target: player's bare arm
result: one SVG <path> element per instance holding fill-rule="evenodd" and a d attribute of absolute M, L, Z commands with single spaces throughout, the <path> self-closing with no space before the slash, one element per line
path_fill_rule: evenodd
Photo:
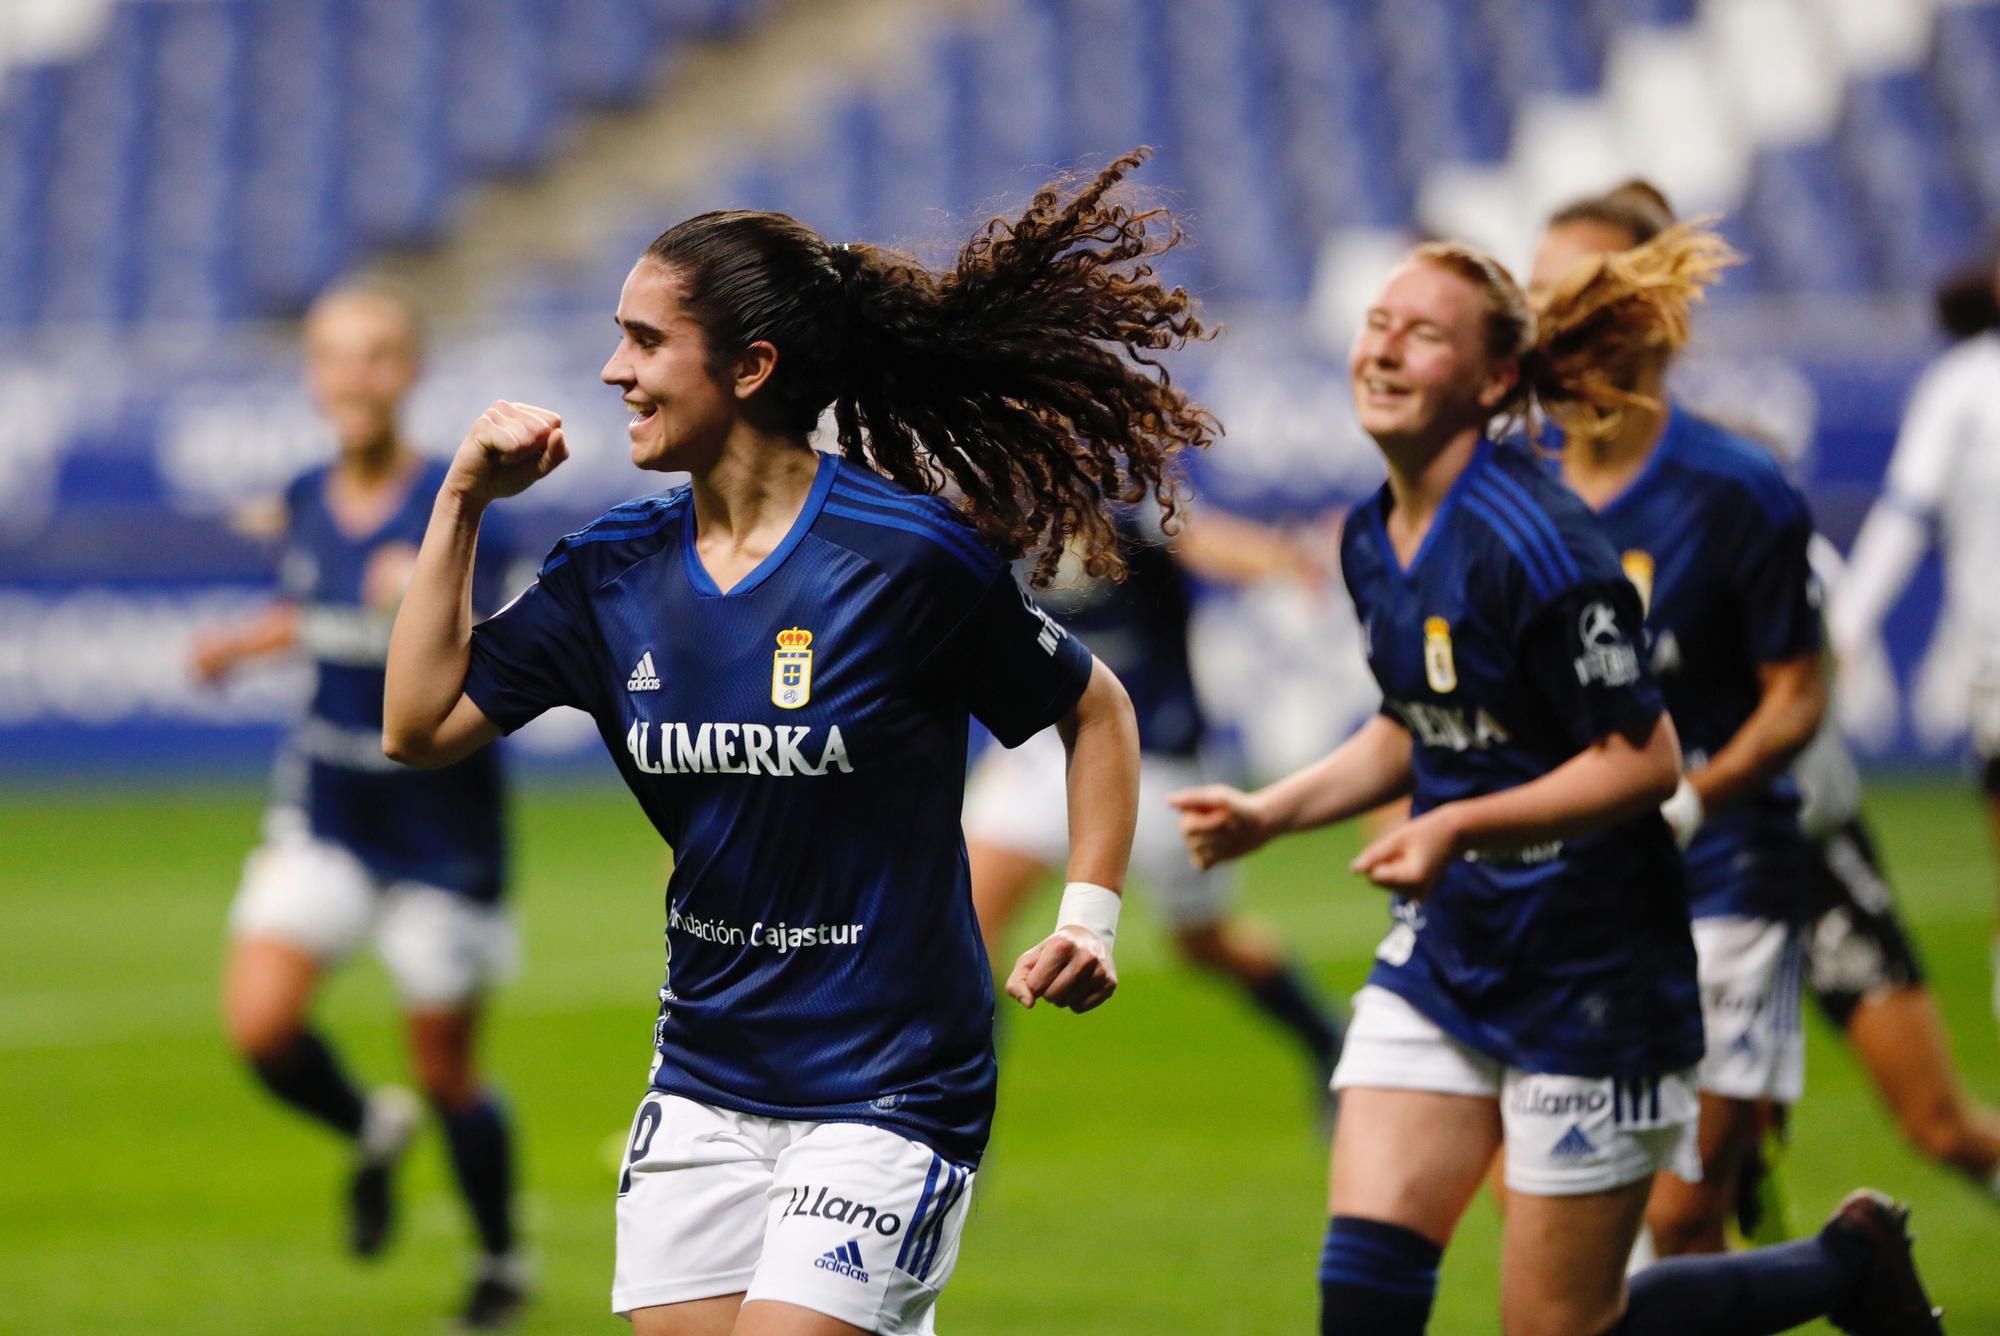
<path fill-rule="evenodd" d="M 1688 775 L 1688 783 L 1699 799 L 1701 812 L 1713 812 L 1760 788 L 1783 772 L 1816 734 L 1826 713 L 1830 689 L 1823 655 L 1817 650 L 1787 660 L 1761 665 L 1758 671 L 1761 693 L 1757 706 L 1734 735 L 1706 764 Z"/>
<path fill-rule="evenodd" d="M 1139 745 L 1136 715 L 1122 684 L 1101 661 L 1093 660 L 1091 678 L 1068 717 L 1057 724 L 1068 752 L 1067 784 L 1070 842 L 1066 892 L 1056 931 L 1018 958 L 1005 990 L 1023 1006 L 1031 1009 L 1038 999 L 1082 1013 L 1107 1001 L 1117 986 L 1111 939 L 1137 818 L 1139 779 Z"/>
<path fill-rule="evenodd" d="M 298 639 L 298 608 L 287 600 L 270 605 L 245 623 L 224 628 L 206 630 L 195 637 L 190 645 L 189 668 L 196 680 L 205 684 L 218 682 L 244 662 L 291 652 L 296 647 Z"/>
<path fill-rule="evenodd" d="M 1601 829 L 1653 807 L 1670 795 L 1679 779 L 1680 751 L 1671 720 L 1661 713 L 1642 743 L 1614 731 L 1539 778 L 1521 785 L 1434 808 L 1371 843 L 1352 861 L 1351 868 L 1383 887 L 1414 897 L 1426 894 L 1453 859 L 1472 849 L 1508 851 Z"/>
<path fill-rule="evenodd" d="M 1180 824 L 1193 862 L 1201 869 L 1244 856 L 1280 835 L 1308 830 L 1351 818 L 1408 793 L 1411 785 L 1411 737 L 1406 728 L 1379 713 L 1325 758 L 1252 794 L 1221 783 L 1183 790 L 1168 797 L 1180 814 Z"/>
<path fill-rule="evenodd" d="M 520 492 L 561 464 L 568 454 L 559 416 L 548 410 L 502 401 L 488 407 L 461 442 L 437 500 L 396 621 L 389 648 L 384 706 L 384 752 L 403 764 L 432 768 L 459 760 L 499 736 L 499 730 L 462 691 L 470 651 L 473 560 L 480 521 L 488 503 Z"/>
<path fill-rule="evenodd" d="M 1204 507 L 1197 518 L 1189 516 L 1172 542 L 1172 552 L 1184 567 L 1205 579 L 1233 585 L 1246 585 L 1269 579 L 1292 578 L 1315 588 L 1329 579 L 1333 550 L 1274 526 Z"/>

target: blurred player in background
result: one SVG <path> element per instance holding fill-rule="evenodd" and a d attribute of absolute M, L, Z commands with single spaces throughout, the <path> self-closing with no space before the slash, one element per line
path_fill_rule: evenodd
<path fill-rule="evenodd" d="M 312 702 L 280 752 L 264 843 L 251 855 L 232 913 L 223 1000 L 230 1041 L 275 1096 L 351 1141 L 355 1164 L 348 1195 L 350 1247 L 372 1257 L 387 1243 L 392 1223 L 391 1174 L 420 1122 L 416 1100 L 395 1086 L 362 1093 L 308 1013 L 325 973 L 364 943 L 372 943 L 390 971 L 405 1010 L 412 1062 L 423 1091 L 442 1122 L 453 1168 L 475 1223 L 482 1255 L 461 1322 L 477 1330 L 508 1324 L 527 1295 L 512 1215 L 511 1134 L 502 1104 L 478 1072 L 475 1054 L 482 993 L 509 969 L 516 947 L 502 900 L 507 867 L 500 757 L 490 752 L 428 775 L 404 771 L 380 755 L 384 669 L 390 631 L 444 468 L 420 458 L 400 432 L 398 414 L 420 371 L 421 335 L 415 311 L 386 291 L 350 288 L 321 297 L 304 321 L 307 382 L 339 445 L 338 459 L 292 482 L 269 526 L 283 538 L 279 601 L 252 622 L 198 637 L 192 666 L 199 679 L 216 682 L 246 660 L 298 650 L 315 665 Z M 490 610 L 507 556 L 490 533 L 479 603 Z"/>
<path fill-rule="evenodd" d="M 1536 256 L 1532 282 L 1543 345 L 1588 367 L 1606 391 L 1593 399 L 1540 396 L 1563 435 L 1562 478 L 1598 515 L 1644 605 L 1650 663 L 1683 743 L 1686 775 L 1663 811 L 1686 857 L 1707 1049 L 1701 1064 L 1701 1163 L 1698 1177 L 1671 1169 L 1660 1178 L 1646 1222 L 1659 1255 L 1722 1250 L 1745 1157 L 1757 1143 L 1764 1101 L 1790 1106 L 1803 1092 L 1804 1042 L 1799 1013 L 1806 889 L 1811 867 L 1787 767 L 1820 726 L 1829 696 L 1821 656 L 1819 596 L 1806 552 L 1813 529 L 1806 503 L 1768 451 L 1668 403 L 1665 370 L 1688 334 L 1684 308 L 1672 322 L 1641 324 L 1618 305 L 1655 310 L 1662 291 L 1693 299 L 1735 256 L 1717 234 L 1700 227 L 1678 226 L 1659 191 L 1634 181 L 1605 195 L 1576 201 L 1552 215 Z"/>
<path fill-rule="evenodd" d="M 1958 341 L 1929 367 L 1910 398 L 1882 490 L 1856 538 L 1840 598 L 1832 605 L 1830 625 L 1836 656 L 1844 660 L 1875 636 L 1935 537 L 1943 556 L 1945 592 L 1938 625 L 1942 652 L 1967 683 L 1973 746 L 1983 764 L 1982 781 L 1996 838 L 2000 840 L 2000 580 L 2000 522 L 2000 377 L 2000 261 L 1988 267 L 1988 302 L 1981 303 L 1975 285 L 1961 282 L 1940 295 L 1940 316 Z M 2000 1017 L 2000 931 L 1995 932 L 1992 1006 Z"/>
<path fill-rule="evenodd" d="M 1899 1211 L 1874 1194 L 1855 1193 L 1815 1239 L 1729 1256 L 1673 1259 L 1625 1283 L 1625 1265 L 1659 1168 L 1695 1169 L 1702 1021 L 1682 871 L 1659 807 L 1681 774 L 1674 727 L 1639 656 L 1644 611 L 1594 518 L 1529 452 L 1487 436 L 1543 397 L 1613 403 L 1585 363 L 1551 358 L 1519 287 L 1496 261 L 1456 244 L 1419 247 L 1390 277 L 1355 339 L 1350 366 L 1358 417 L 1387 460 L 1390 481 L 1348 518 L 1341 556 L 1383 698 L 1382 712 L 1329 757 L 1253 795 L 1214 785 L 1176 795 L 1191 853 L 1202 866 L 1244 855 L 1279 835 L 1344 820 L 1410 793 L 1415 816 L 1362 850 L 1352 866 L 1395 894 L 1395 921 L 1359 998 L 1336 1079 L 1345 1097 L 1332 1155 L 1331 1219 L 1321 1260 L 1322 1332 L 1396 1336 L 1425 1329 L 1443 1248 L 1503 1144 L 1510 1195 L 1502 1254 L 1501 1309 L 1506 1332 L 1637 1336 L 1774 1332 L 1832 1313 L 1852 1332 L 1936 1332 L 1912 1265 Z M 1688 291 L 1631 292 L 1616 316 L 1638 340 L 1684 321 Z"/>
<path fill-rule="evenodd" d="M 467 598 L 481 513 L 560 464 L 568 449 L 554 413 L 499 403 L 466 436 L 438 501 L 392 643 L 386 747 L 413 763 L 450 763 L 557 703 L 592 712 L 627 784 L 674 852 L 652 1085 L 637 1111 L 620 1195 L 614 1304 L 641 1336 L 746 1333 L 932 1332 L 935 1300 L 952 1272 L 994 1106 L 993 987 L 970 896 L 960 824 L 969 715 L 1013 745 L 1054 724 L 1067 745 L 1071 843 L 1057 931 L 1020 957 L 1006 987 L 1017 1000 L 1091 1010 L 1116 987 L 1110 950 L 1137 806 L 1138 747 L 1133 710 L 1115 676 L 1023 595 L 1008 561 L 1039 547 L 1038 582 L 1057 564 L 1051 535 L 1073 536 L 1092 575 L 1117 570 L 1117 533 L 1109 500 L 1170 496 L 1178 450 L 1207 443 L 1215 423 L 1143 360 L 1203 332 L 1184 291 L 1163 289 L 1146 263 L 1178 238 L 1162 213 L 1130 209 L 1110 193 L 1144 153 L 1119 158 L 1077 194 L 1044 189 L 1021 217 L 983 230 L 944 273 L 868 245 L 832 245 L 785 215 L 740 212 L 698 215 L 661 234 L 629 273 L 615 314 L 622 336 L 602 375 L 630 405 L 633 462 L 692 474 L 690 485 L 625 505 L 558 544 L 534 587 L 475 631 Z M 816 454 L 808 436 L 831 403 L 840 453 Z M 965 500 L 962 511 L 931 495 L 949 480 Z"/>
<path fill-rule="evenodd" d="M 1230 912 L 1236 878 L 1225 870 L 1196 870 L 1189 862 L 1165 796 L 1202 780 L 1200 757 L 1206 727 L 1189 663 L 1189 624 L 1195 594 L 1190 574 L 1236 584 L 1289 576 L 1316 582 L 1319 571 L 1303 544 L 1276 530 L 1207 509 L 1170 536 L 1161 529 L 1159 507 L 1148 503 L 1119 519 L 1124 581 L 1087 577 L 1069 560 L 1040 601 L 1068 630 L 1084 639 L 1125 684 L 1137 712 L 1142 757 L 1140 803 L 1133 862 L 1153 893 L 1182 960 L 1236 982 L 1261 1011 L 1289 1031 L 1310 1054 L 1322 1092 L 1340 1048 L 1340 1021 L 1277 942 Z M 992 748 L 981 758 L 968 785 L 965 825 L 974 899 L 989 955 L 1001 949 L 1010 920 L 1040 879 L 1064 860 L 1068 842 L 1060 739 L 1045 733 L 1010 752 Z"/>
<path fill-rule="evenodd" d="M 1859 1055 L 1908 1141 L 1924 1155 L 1952 1168 L 1994 1197 L 2000 1197 L 2000 1111 L 1969 1098 L 1955 1064 L 1942 1014 L 1927 984 L 1911 932 L 1903 922 L 1862 809 L 1862 776 L 1835 719 L 1831 716 L 1793 766 L 1802 797 L 1800 819 L 1814 858 L 1809 884 L 1806 979 L 1822 1011 Z M 1814 568 L 1823 587 L 1837 600 L 1843 573 L 1838 554 L 1829 541 L 1816 536 L 1812 549 Z"/>

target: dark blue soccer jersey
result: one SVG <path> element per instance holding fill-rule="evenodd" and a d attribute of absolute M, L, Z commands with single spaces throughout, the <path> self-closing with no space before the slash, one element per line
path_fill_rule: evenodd
<path fill-rule="evenodd" d="M 421 467 L 395 511 L 374 531 L 356 536 L 340 527 L 324 499 L 331 468 L 312 469 L 286 490 L 287 526 L 280 566 L 281 595 L 299 606 L 300 646 L 315 668 L 311 705 L 280 751 L 275 788 L 278 803 L 303 810 L 314 835 L 350 849 L 374 874 L 389 881 L 414 880 L 490 903 L 502 894 L 506 860 L 501 757 L 493 750 L 441 770 L 409 770 L 386 759 L 381 743 L 386 652 L 403 574 L 421 542 L 445 468 L 430 462 Z M 503 524 L 482 528 L 476 608 L 494 608 L 507 560 Z"/>
<path fill-rule="evenodd" d="M 1092 670 L 1090 653 L 1026 599 L 1008 567 L 944 501 L 910 492 L 826 454 L 804 508 L 783 543 L 726 594 L 717 589 L 696 554 L 693 504 L 687 487 L 623 505 L 557 545 L 528 593 L 475 631 L 466 691 L 493 722 L 510 731 L 551 706 L 568 704 L 591 713 L 626 782 L 676 857 L 667 893 L 667 974 L 656 1032 L 656 1089 L 761 1116 L 880 1124 L 966 1162 L 983 1152 L 995 1096 L 991 979 L 972 906 L 960 821 L 969 714 L 1010 747 L 1060 719 L 1078 699 Z"/>
<path fill-rule="evenodd" d="M 1413 741 L 1414 811 L 1505 789 L 1538 779 L 1612 731 L 1643 739 L 1662 712 L 1661 697 L 1638 659 L 1639 601 L 1588 510 L 1523 449 L 1484 443 L 1450 490 L 1407 570 L 1395 557 L 1384 525 L 1393 500 L 1387 487 L 1355 508 L 1342 534 L 1343 572 L 1363 624 L 1369 663 L 1384 696 L 1382 711 L 1408 729 Z M 1694 958 L 1682 873 L 1669 832 L 1657 814 L 1649 811 L 1609 830 L 1507 853 L 1473 854 L 1451 864 L 1432 893 L 1419 904 L 1395 898 L 1396 926 L 1379 951 L 1368 981 L 1398 993 L 1461 1043 L 1515 1067 L 1537 1072 L 1597 1076 L 1636 1076 L 1685 1069 L 1703 1053 Z"/>
<path fill-rule="evenodd" d="M 1768 451 L 1707 422 L 1675 409 L 1661 440 L 1639 475 L 1598 513 L 1647 609 L 1649 663 L 1679 734 L 1688 770 L 1697 769 L 1726 744 L 1755 710 L 1761 695 L 1760 666 L 1816 652 L 1822 643 L 1819 598 L 1806 552 L 1813 528 L 1807 505 Z M 1738 915 L 1787 920 L 1802 915 L 1810 865 L 1797 822 L 1797 788 L 1786 773 L 1709 817 L 1685 853 L 1694 916 Z"/>
<path fill-rule="evenodd" d="M 1041 592 L 1040 603 L 1083 641 L 1120 679 L 1135 708 L 1142 752 L 1184 758 L 1196 755 L 1206 729 L 1190 667 L 1188 635 L 1194 597 L 1190 580 L 1168 548 L 1158 523 L 1127 515 L 1118 525 L 1127 571 L 1123 581 L 1087 577 Z"/>

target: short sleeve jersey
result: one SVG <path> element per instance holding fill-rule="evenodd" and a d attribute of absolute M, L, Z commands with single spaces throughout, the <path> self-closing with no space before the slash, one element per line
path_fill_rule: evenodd
<path fill-rule="evenodd" d="M 1638 476 L 1598 514 L 1646 608 L 1649 662 L 1678 731 L 1688 770 L 1698 769 L 1730 740 L 1754 711 L 1761 696 L 1760 667 L 1819 651 L 1823 636 L 1819 586 L 1808 556 L 1813 526 L 1807 504 L 1766 449 L 1676 408 L 1658 445 Z M 1797 823 L 1797 785 L 1783 774 L 1708 818 L 1685 853 L 1694 916 L 1734 915 L 1788 921 L 1803 913 L 1807 851 Z"/>
<path fill-rule="evenodd" d="M 1342 534 L 1343 573 L 1363 623 L 1367 656 L 1383 695 L 1382 711 L 1410 731 L 1416 812 L 1532 782 L 1612 732 L 1643 739 L 1662 713 L 1662 701 L 1638 656 L 1639 600 L 1587 509 L 1522 448 L 1483 443 L 1449 492 L 1407 567 L 1396 557 L 1385 528 L 1392 500 L 1387 487 L 1355 508 Z M 1394 898 L 1395 925 L 1379 949 L 1368 981 L 1396 992 L 1462 1044 L 1524 1071 L 1631 1078 L 1685 1069 L 1703 1052 L 1685 888 L 1670 834 L 1656 812 L 1648 812 L 1596 833 L 1508 852 L 1473 851 L 1448 867 L 1437 887 L 1420 903 Z"/>
<path fill-rule="evenodd" d="M 280 563 L 280 594 L 299 607 L 299 641 L 315 672 L 311 703 L 280 752 L 274 789 L 280 807 L 301 809 L 314 836 L 344 846 L 383 881 L 416 881 L 488 903 L 502 895 L 506 863 L 501 756 L 492 749 L 441 770 L 411 770 L 389 761 L 381 751 L 387 644 L 402 588 L 423 536 L 445 467 L 429 462 L 420 468 L 394 512 L 369 534 L 346 530 L 329 509 L 325 493 L 332 469 L 317 468 L 296 479 L 285 491 L 287 522 Z M 496 605 L 508 554 L 504 525 L 482 526 L 474 607 L 488 611 Z"/>
<path fill-rule="evenodd" d="M 1141 749 L 1148 754 L 1187 758 L 1197 754 L 1206 729 L 1190 666 L 1188 636 L 1194 598 L 1190 580 L 1169 550 L 1156 506 L 1120 518 L 1118 529 L 1127 570 L 1123 581 L 1083 577 L 1040 593 L 1040 602 L 1060 623 L 1083 639 L 1124 685 L 1137 715 Z"/>
<path fill-rule="evenodd" d="M 571 705 L 591 714 L 626 783 L 675 855 L 666 904 L 667 971 L 655 1033 L 655 1088 L 764 1117 L 880 1124 L 966 1163 L 982 1154 L 995 1095 L 992 981 L 973 910 L 960 823 L 969 715 L 1011 747 L 1066 715 L 1089 680 L 1091 654 L 1025 598 L 1010 569 L 944 501 L 910 492 L 830 454 L 821 456 L 806 505 L 781 545 L 728 591 L 719 590 L 696 554 L 692 496 L 686 487 L 621 506 L 558 544 L 527 593 L 475 630 L 465 690 L 493 722 L 510 731 L 550 706 Z"/>

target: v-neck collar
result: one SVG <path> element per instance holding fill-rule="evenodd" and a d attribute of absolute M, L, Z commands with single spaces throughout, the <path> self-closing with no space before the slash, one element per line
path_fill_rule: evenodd
<path fill-rule="evenodd" d="M 423 491 L 422 483 L 428 469 L 428 461 L 419 456 L 405 478 L 398 481 L 401 493 L 393 505 L 382 511 L 379 521 L 363 530 L 351 529 L 343 520 L 333 496 L 338 466 L 328 470 L 321 479 L 321 502 L 327 521 L 338 536 L 350 545 L 365 546 L 379 539 L 407 513 Z"/>
<path fill-rule="evenodd" d="M 1387 564 L 1397 576 L 1406 579 L 1414 575 L 1436 542 L 1459 498 L 1474 473 L 1484 467 L 1494 447 L 1492 440 L 1482 437 L 1469 461 L 1448 489 L 1422 539 L 1417 550 L 1407 565 L 1402 563 L 1386 527 L 1386 521 L 1393 505 L 1393 492 L 1386 481 L 1381 488 L 1375 510 L 1375 521 Z"/>
<path fill-rule="evenodd" d="M 1643 495 L 1651 481 L 1657 475 L 1685 424 L 1684 414 L 1679 407 L 1669 402 L 1667 417 L 1659 438 L 1639 470 L 1595 512 L 1601 516 L 1608 516 Z"/>
<path fill-rule="evenodd" d="M 816 473 L 803 508 L 780 543 L 749 572 L 725 591 L 720 589 L 700 559 L 696 546 L 696 515 L 691 498 L 687 516 L 682 526 L 682 554 L 686 576 L 696 593 L 705 597 L 735 597 L 749 593 L 774 574 L 810 530 L 825 502 L 839 467 L 838 457 L 822 451 L 818 456 Z"/>

